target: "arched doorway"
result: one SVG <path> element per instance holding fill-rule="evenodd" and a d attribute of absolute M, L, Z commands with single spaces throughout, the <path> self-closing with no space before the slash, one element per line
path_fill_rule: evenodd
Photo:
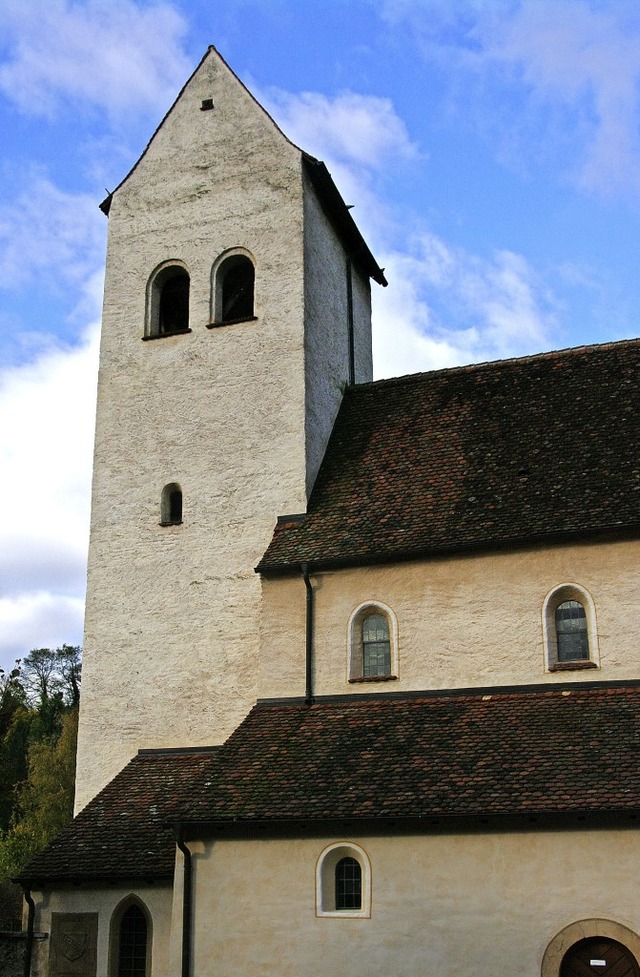
<path fill-rule="evenodd" d="M 640 977 L 640 968 L 634 955 L 623 944 L 606 937 L 595 936 L 578 941 L 564 955 L 560 971 L 560 977 L 593 977 L 597 975 L 604 977 Z"/>

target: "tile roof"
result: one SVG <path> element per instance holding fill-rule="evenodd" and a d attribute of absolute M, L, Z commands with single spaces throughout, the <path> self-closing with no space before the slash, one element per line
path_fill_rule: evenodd
<path fill-rule="evenodd" d="M 306 706 L 298 700 L 258 703 L 222 748 L 212 753 L 140 754 L 23 873 L 24 879 L 169 878 L 173 864 L 173 835 L 166 823 L 180 819 L 191 824 L 320 821 L 336 819 L 449 818 L 501 815 L 599 814 L 640 811 L 640 682 L 616 686 L 542 687 L 527 690 L 334 697 Z"/>
<path fill-rule="evenodd" d="M 48 879 L 71 883 L 96 881 L 124 882 L 142 879 L 150 881 L 169 880 L 173 877 L 175 854 L 175 835 L 171 823 L 171 811 L 183 796 L 194 776 L 211 762 L 212 751 L 186 751 L 140 752 L 61 832 L 45 850 L 34 858 L 19 876 L 26 881 Z"/>
<path fill-rule="evenodd" d="M 640 404 L 640 341 L 635 340 L 439 371 L 348 388 L 305 517 L 281 521 L 257 570 L 276 571 L 302 563 L 328 566 L 442 553 L 460 549 L 561 539 L 577 534 L 640 530 L 640 456 L 638 452 Z"/>

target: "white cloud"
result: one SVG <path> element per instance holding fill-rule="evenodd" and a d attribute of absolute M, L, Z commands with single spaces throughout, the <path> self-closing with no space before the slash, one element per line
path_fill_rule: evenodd
<path fill-rule="evenodd" d="M 307 153 L 325 162 L 346 203 L 356 208 L 353 215 L 369 244 L 376 247 L 376 241 L 388 239 L 391 217 L 375 187 L 375 177 L 383 168 L 392 169 L 420 158 L 421 154 L 389 99 L 346 92 L 331 97 L 313 92 L 296 94 L 273 88 L 261 91 L 251 80 L 250 88 L 289 139 Z"/>
<path fill-rule="evenodd" d="M 385 257 L 390 283 L 389 289 L 374 291 L 374 367 L 376 377 L 385 377 L 465 363 L 528 354 L 546 347 L 555 321 L 552 301 L 539 277 L 522 256 L 506 251 L 496 252 L 490 261 L 454 247 L 432 234 L 422 233 L 412 240 L 410 253 L 394 253 Z"/>
<path fill-rule="evenodd" d="M 550 301 L 538 276 L 521 255 L 502 250 L 487 261 L 428 233 L 420 233 L 409 242 L 406 249 L 382 256 L 390 284 L 387 289 L 373 288 L 374 369 L 378 378 L 492 358 L 519 355 L 546 347 L 553 317 Z M 376 194 L 373 176 L 381 167 L 417 158 L 419 154 L 390 101 L 351 93 L 331 99 L 313 92 L 298 96 L 274 89 L 259 97 L 291 140 L 327 162 L 345 200 L 358 205 L 354 216 L 373 245 L 392 233 L 392 217 Z"/>
<path fill-rule="evenodd" d="M 578 0 L 518 0 L 514 2 L 477 3 L 473 0 L 460 0 L 453 4 L 439 0 L 387 0 L 382 13 L 394 28 L 407 31 L 421 43 L 425 57 L 439 65 L 460 88 L 458 97 L 462 113 L 474 116 L 487 129 L 503 157 L 520 161 L 555 157 L 580 188 L 606 195 L 632 193 L 637 199 L 640 189 L 640 10 L 626 0 L 610 0 L 606 5 Z"/>
<path fill-rule="evenodd" d="M 297 145 L 318 158 L 357 165 L 366 169 L 376 169 L 392 160 L 414 159 L 419 155 L 417 148 L 411 141 L 403 121 L 396 113 L 390 99 L 345 92 L 331 98 L 323 94 L 312 92 L 295 94 L 272 88 L 263 93 L 260 99 L 289 138 Z"/>
<path fill-rule="evenodd" d="M 37 592 L 11 599 L 0 598 L 0 667 L 8 670 L 16 659 L 22 658 L 32 649 L 38 647 L 56 648 L 64 644 L 81 644 L 84 612 L 84 601 L 82 597 L 72 598 L 44 592 Z"/>
<path fill-rule="evenodd" d="M 4 0 L 0 9 L 0 28 L 4 33 L 7 55 L 0 69 L 0 89 L 27 114 L 52 116 L 63 101 L 75 105 L 83 104 L 105 110 L 113 118 L 142 110 L 165 110 L 191 70 L 180 46 L 187 24 L 174 6 L 162 2 L 140 5 L 129 0 L 89 0 L 85 3 L 74 3 L 69 0 Z"/>
<path fill-rule="evenodd" d="M 33 172 L 28 179 L 29 189 L 22 192 L 11 204 L 5 205 L 0 213 L 0 289 L 15 289 L 36 279 L 47 289 L 64 287 L 71 285 L 84 288 L 85 284 L 102 264 L 107 223 L 91 195 L 66 193 L 55 186 L 41 173 Z"/>
<path fill-rule="evenodd" d="M 0 650 L 4 665 L 34 647 L 77 640 L 81 626 L 90 499 L 90 481 L 97 374 L 98 325 L 89 328 L 80 344 L 70 349 L 50 348 L 30 364 L 0 370 L 0 465 L 4 476 L 0 482 L 0 509 L 5 517 L 0 524 Z"/>

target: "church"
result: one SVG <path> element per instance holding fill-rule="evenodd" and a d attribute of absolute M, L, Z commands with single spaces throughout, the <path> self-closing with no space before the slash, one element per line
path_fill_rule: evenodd
<path fill-rule="evenodd" d="M 623 341 L 372 382 L 371 290 L 388 284 L 324 164 L 291 143 L 215 50 L 210 47 L 129 174 L 102 204 L 109 228 L 99 379 L 75 819 L 22 872 L 31 977 L 560 977 L 640 975 L 640 849 L 636 847 L 640 812 L 640 341 Z"/>

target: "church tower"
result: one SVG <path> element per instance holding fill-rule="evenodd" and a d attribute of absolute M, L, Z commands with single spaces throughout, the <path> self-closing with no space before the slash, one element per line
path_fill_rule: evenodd
<path fill-rule="evenodd" d="M 76 802 L 79 810 L 140 748 L 198 746 L 223 742 L 255 702 L 259 667 L 260 581 L 253 571 L 268 543 L 278 514 L 304 512 L 346 384 L 371 379 L 370 279 L 387 284 L 323 164 L 294 147 L 214 50 L 210 48 L 129 174 L 102 205 L 110 220 L 100 361 Z"/>

